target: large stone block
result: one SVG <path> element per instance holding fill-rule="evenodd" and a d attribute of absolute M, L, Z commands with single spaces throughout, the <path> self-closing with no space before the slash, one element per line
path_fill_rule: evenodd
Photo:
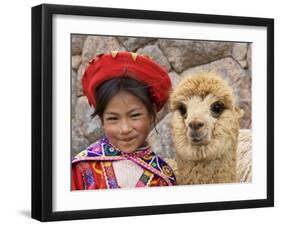
<path fill-rule="evenodd" d="M 183 71 L 192 67 L 208 63 L 218 59 L 220 59 L 231 55 L 233 44 L 229 42 L 214 42 L 187 40 L 158 39 L 158 42 L 161 49 L 167 57 L 174 70 L 179 73 L 183 72 Z"/>

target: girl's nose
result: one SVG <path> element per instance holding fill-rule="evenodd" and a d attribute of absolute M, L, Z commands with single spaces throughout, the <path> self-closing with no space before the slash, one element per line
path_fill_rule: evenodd
<path fill-rule="evenodd" d="M 132 128 L 130 124 L 127 120 L 122 120 L 120 127 L 120 133 L 122 134 L 126 134 L 131 132 L 132 130 Z"/>

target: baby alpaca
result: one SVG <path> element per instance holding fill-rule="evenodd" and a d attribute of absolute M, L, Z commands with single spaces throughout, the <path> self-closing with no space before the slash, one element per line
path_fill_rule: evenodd
<path fill-rule="evenodd" d="M 239 130 L 239 119 L 242 114 L 239 108 L 235 106 L 234 96 L 232 90 L 227 83 L 218 76 L 210 73 L 201 73 L 201 74 L 190 76 L 182 80 L 178 86 L 174 90 L 171 95 L 171 107 L 173 114 L 172 120 L 173 132 L 173 139 L 176 150 L 176 159 L 178 170 L 177 180 L 179 184 L 197 184 L 220 183 L 227 183 L 236 182 L 236 166 L 237 146 Z"/>

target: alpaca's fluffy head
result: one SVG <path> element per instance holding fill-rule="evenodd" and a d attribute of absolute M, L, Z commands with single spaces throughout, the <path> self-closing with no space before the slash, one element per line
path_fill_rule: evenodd
<path fill-rule="evenodd" d="M 238 120 L 241 115 L 241 111 L 235 105 L 235 100 L 232 90 L 227 83 L 218 76 L 210 73 L 201 73 L 201 74 L 190 76 L 182 80 L 179 84 L 173 91 L 171 95 L 171 108 L 173 112 L 173 120 L 172 124 L 173 128 L 173 137 L 178 156 L 182 159 L 192 160 L 211 159 L 215 159 L 228 152 L 233 152 L 234 148 L 236 149 L 239 126 Z"/>

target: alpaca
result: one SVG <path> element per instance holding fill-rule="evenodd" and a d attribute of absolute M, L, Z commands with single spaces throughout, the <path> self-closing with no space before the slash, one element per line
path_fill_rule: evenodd
<path fill-rule="evenodd" d="M 251 130 L 247 129 L 240 129 L 239 134 L 237 149 L 237 182 L 251 182 L 252 180 L 252 137 Z"/>
<path fill-rule="evenodd" d="M 237 147 L 239 132 L 239 119 L 243 113 L 235 104 L 234 94 L 228 84 L 218 76 L 209 72 L 190 76 L 182 80 L 172 92 L 170 98 L 171 109 L 173 114 L 172 119 L 172 135 L 176 151 L 177 177 L 178 184 L 198 184 L 221 183 L 230 183 L 237 182 Z"/>

